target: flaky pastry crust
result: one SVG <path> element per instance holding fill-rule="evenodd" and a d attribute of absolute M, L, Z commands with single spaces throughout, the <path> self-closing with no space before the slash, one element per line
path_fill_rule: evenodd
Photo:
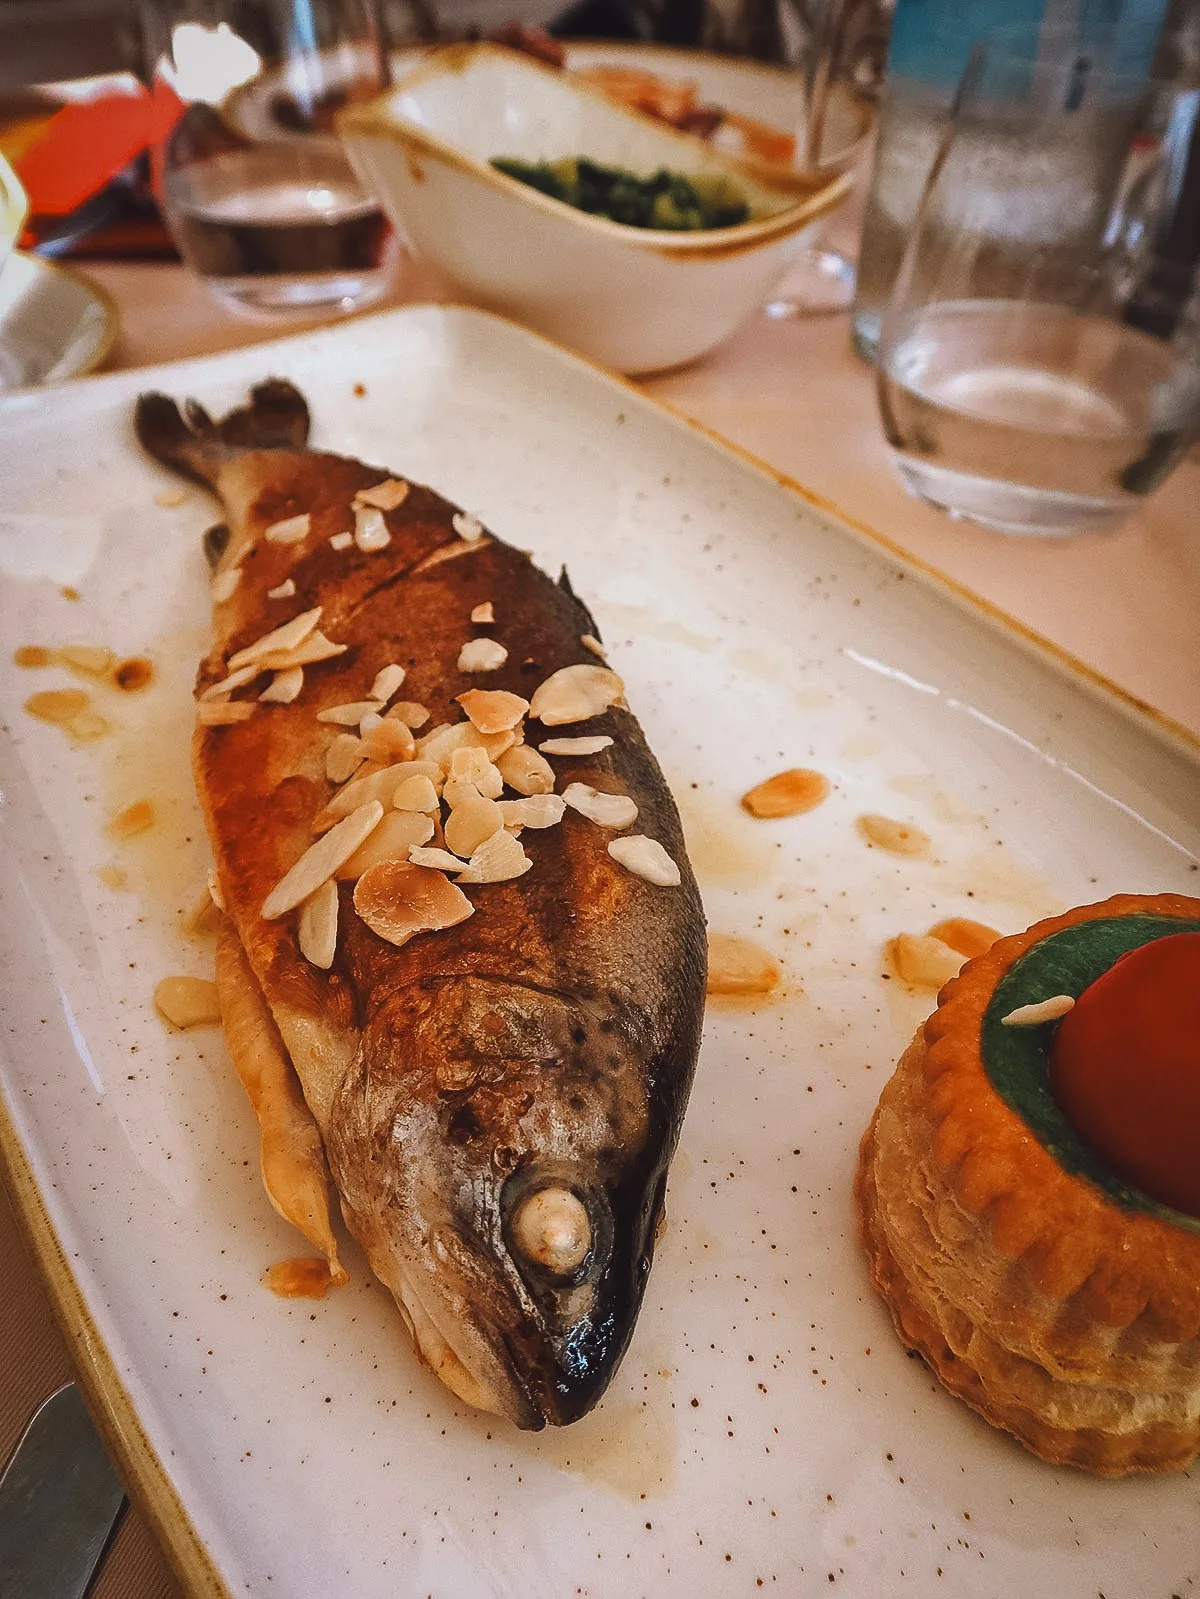
<path fill-rule="evenodd" d="M 1044 1459 L 1109 1476 L 1185 1467 L 1200 1450 L 1200 1234 L 1114 1203 L 1097 1185 L 1067 1172 L 996 1092 L 983 1067 L 980 1042 L 983 1019 L 999 979 L 1035 942 L 1091 918 L 1144 914 L 1200 918 L 1200 900 L 1175 895 L 1121 896 L 1042 921 L 1023 933 L 1001 940 L 942 989 L 937 1009 L 918 1032 L 886 1087 L 861 1147 L 855 1190 L 863 1239 L 875 1281 L 905 1344 L 923 1357 L 948 1389 Z"/>

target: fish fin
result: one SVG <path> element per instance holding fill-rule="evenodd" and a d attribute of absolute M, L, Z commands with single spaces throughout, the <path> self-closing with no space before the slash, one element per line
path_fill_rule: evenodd
<path fill-rule="evenodd" d="M 600 631 L 595 619 L 590 610 L 576 593 L 571 582 L 567 568 L 562 565 L 556 586 L 577 605 L 585 618 L 587 623 L 587 629 L 597 640 L 602 642 Z"/>
<path fill-rule="evenodd" d="M 138 396 L 133 425 L 139 442 L 153 458 L 192 479 L 212 485 L 221 465 L 234 452 L 258 449 L 303 449 L 307 442 L 310 420 L 307 404 L 302 394 L 287 380 L 270 379 L 252 388 L 248 405 L 236 409 L 216 422 L 194 398 L 185 400 L 182 407 L 168 396 L 153 392 Z"/>
<path fill-rule="evenodd" d="M 272 1016 L 231 921 L 224 919 L 218 935 L 216 973 L 223 1028 L 230 1053 L 260 1126 L 260 1162 L 264 1186 L 275 1210 L 325 1255 L 333 1283 L 344 1283 L 348 1277 L 340 1262 L 330 1216 L 328 1193 L 329 1183 L 323 1141 Z"/>

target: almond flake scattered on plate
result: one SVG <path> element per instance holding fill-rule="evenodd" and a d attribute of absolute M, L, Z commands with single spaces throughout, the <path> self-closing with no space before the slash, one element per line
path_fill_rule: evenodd
<path fill-rule="evenodd" d="M 488 600 L 475 606 L 470 613 L 471 622 L 478 625 L 492 625 L 495 620 L 493 603 Z"/>
<path fill-rule="evenodd" d="M 363 553 L 373 553 L 386 547 L 392 540 L 382 512 L 372 507 L 359 506 L 355 510 L 354 542 Z"/>
<path fill-rule="evenodd" d="M 962 955 L 937 938 L 910 934 L 900 934 L 888 944 L 887 952 L 897 973 L 903 981 L 915 987 L 937 990 L 958 974 L 965 961 Z"/>
<path fill-rule="evenodd" d="M 606 650 L 600 640 L 590 633 L 585 633 L 580 636 L 580 641 L 582 645 L 602 660 L 607 660 Z"/>
<path fill-rule="evenodd" d="M 275 587 L 267 590 L 267 598 L 275 600 L 295 597 L 296 587 L 294 580 L 289 577 Z"/>
<path fill-rule="evenodd" d="M 394 510 L 407 498 L 410 486 L 406 481 L 392 478 L 388 478 L 377 484 L 358 490 L 354 497 L 355 504 L 374 508 L 386 512 Z"/>
<path fill-rule="evenodd" d="M 153 998 L 155 1007 L 164 1018 L 174 1026 L 181 1029 L 217 1023 L 221 1018 L 216 985 L 213 981 L 189 976 L 171 976 L 161 980 L 155 987 Z"/>
<path fill-rule="evenodd" d="M 280 544 L 293 544 L 303 541 L 311 532 L 311 515 L 305 512 L 272 524 L 266 528 L 264 536 L 267 541 Z"/>
<path fill-rule="evenodd" d="M 708 969 L 706 989 L 709 994 L 746 996 L 769 994 L 777 987 L 781 976 L 780 965 L 773 955 L 751 940 L 738 936 L 709 932 L 708 937 Z"/>
<path fill-rule="evenodd" d="M 581 757 L 596 754 L 613 745 L 614 741 L 610 735 L 552 738 L 539 744 L 538 749 L 544 754 Z"/>
<path fill-rule="evenodd" d="M 185 488 L 167 488 L 157 491 L 154 496 L 154 503 L 161 508 L 174 509 L 185 503 L 190 497 L 190 491 Z"/>
<path fill-rule="evenodd" d="M 794 768 L 778 773 L 758 784 L 742 796 L 741 805 L 750 814 L 759 819 L 779 819 L 805 813 L 814 809 L 826 799 L 830 791 L 829 780 L 820 772 L 812 769 Z"/>
<path fill-rule="evenodd" d="M 341 551 L 350 547 L 354 542 L 354 534 L 348 531 L 343 531 L 331 537 L 329 541 L 332 548 L 336 551 Z"/>
<path fill-rule="evenodd" d="M 611 840 L 607 846 L 607 852 L 630 872 L 657 886 L 678 886 L 681 881 L 680 869 L 660 843 L 644 835 L 629 835 Z"/>
<path fill-rule="evenodd" d="M 430 713 L 427 707 L 416 702 L 402 701 L 393 705 L 387 713 L 387 719 L 396 719 L 401 721 L 411 729 L 418 730 L 427 724 L 430 718 Z"/>
<path fill-rule="evenodd" d="M 913 824 L 876 814 L 864 814 L 857 819 L 857 830 L 868 844 L 894 854 L 911 857 L 926 856 L 931 849 L 932 841 L 929 835 Z"/>
<path fill-rule="evenodd" d="M 484 526 L 479 519 L 467 512 L 459 511 L 452 516 L 452 525 L 455 531 L 464 541 L 473 542 L 479 539 L 484 531 Z"/>
<path fill-rule="evenodd" d="M 490 638 L 481 638 L 466 642 L 460 651 L 457 662 L 458 670 L 464 673 L 477 673 L 494 671 L 503 666 L 508 657 L 508 652 L 504 646 Z"/>

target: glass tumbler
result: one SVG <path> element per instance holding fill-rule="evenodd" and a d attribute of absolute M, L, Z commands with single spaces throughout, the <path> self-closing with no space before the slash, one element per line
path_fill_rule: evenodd
<path fill-rule="evenodd" d="M 156 132 L 151 154 L 153 180 L 168 226 L 184 260 L 219 297 L 236 308 L 266 313 L 309 312 L 331 305 L 348 311 L 377 297 L 389 284 L 396 252 L 390 228 L 376 200 L 361 187 L 337 140 L 333 119 L 341 106 L 378 95 L 388 84 L 388 56 L 373 0 L 145 0 L 143 19 Z"/>
<path fill-rule="evenodd" d="M 1200 90 L 1107 71 L 1086 48 L 1014 50 L 998 38 L 975 49 L 930 172 L 884 318 L 876 378 L 881 418 L 899 470 L 912 492 L 953 514 L 1009 533 L 1060 534 L 1115 525 L 1170 473 L 1200 427 Z"/>

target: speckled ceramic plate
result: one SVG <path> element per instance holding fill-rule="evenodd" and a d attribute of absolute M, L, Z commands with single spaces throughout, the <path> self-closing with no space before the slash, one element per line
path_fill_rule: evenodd
<path fill-rule="evenodd" d="M 957 912 L 1011 931 L 1052 908 L 1115 891 L 1195 888 L 1197 752 L 1073 670 L 669 414 L 526 333 L 475 312 L 417 307 L 171 369 L 113 376 L 0 403 L 0 636 L 4 637 L 0 937 L 5 988 L 0 1127 L 11 1180 L 116 1450 L 193 1593 L 234 1595 L 560 1599 L 568 1595 L 935 1594 L 1165 1599 L 1200 1583 L 1200 1496 L 1194 1476 L 1108 1485 L 1042 1466 L 947 1397 L 899 1347 L 855 1245 L 850 1188 L 856 1142 L 892 1063 L 930 999 L 883 978 L 883 941 Z M 155 504 L 167 478 L 135 451 L 128 422 L 135 393 L 154 385 L 222 407 L 267 373 L 290 374 L 313 400 L 317 441 L 431 481 L 573 581 L 590 602 L 680 801 L 713 928 L 753 935 L 783 960 L 786 992 L 758 1008 L 711 1008 L 694 1096 L 670 1184 L 667 1227 L 630 1353 L 598 1411 L 564 1434 L 529 1436 L 463 1410 L 417 1365 L 395 1312 L 350 1248 L 351 1286 L 320 1304 L 276 1299 L 259 1284 L 264 1267 L 297 1248 L 257 1181 L 255 1125 L 215 1032 L 169 1034 L 150 1008 L 158 977 L 210 971 L 211 949 L 184 933 L 180 914 L 200 892 L 207 858 L 188 779 L 189 681 L 206 631 L 207 589 L 198 536 L 214 514 L 198 490 L 173 508 Z M 156 680 L 137 696 L 10 664 L 12 646 L 70 641 L 151 656 Z M 824 806 L 792 821 L 755 823 L 736 803 L 751 782 L 792 763 L 822 769 L 834 786 Z M 83 686 L 113 730 L 80 748 L 21 708 L 35 689 Z M 933 837 L 930 859 L 902 859 L 866 848 L 854 824 L 865 811 L 911 820 Z M 124 845 L 105 837 L 106 818 L 143 797 L 153 801 L 157 825 Z"/>

